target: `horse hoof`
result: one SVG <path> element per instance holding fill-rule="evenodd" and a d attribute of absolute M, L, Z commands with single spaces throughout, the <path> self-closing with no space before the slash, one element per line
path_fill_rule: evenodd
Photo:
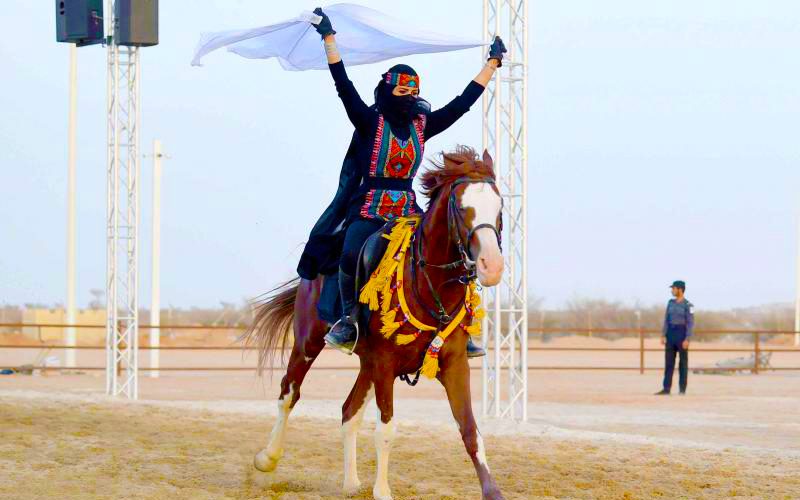
<path fill-rule="evenodd" d="M 343 487 L 343 492 L 345 496 L 349 496 L 356 495 L 360 490 L 361 486 L 361 482 L 357 479 L 355 482 L 349 483 L 346 482 Z"/>
<path fill-rule="evenodd" d="M 279 458 L 274 458 L 269 456 L 265 451 L 261 451 L 255 456 L 254 461 L 254 467 L 258 470 L 264 472 L 271 472 L 275 470 L 278 464 Z"/>
<path fill-rule="evenodd" d="M 373 489 L 373 496 L 374 500 L 393 500 L 392 496 L 389 490 L 384 491 L 380 491 L 377 489 Z"/>

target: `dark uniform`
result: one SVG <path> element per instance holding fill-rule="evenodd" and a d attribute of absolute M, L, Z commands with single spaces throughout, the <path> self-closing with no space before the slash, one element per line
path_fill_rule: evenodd
<path fill-rule="evenodd" d="M 685 298 L 679 302 L 673 298 L 668 303 L 666 310 L 663 328 L 663 334 L 666 339 L 665 352 L 665 370 L 663 384 L 664 391 L 669 392 L 672 385 L 676 354 L 679 354 L 679 388 L 682 393 L 686 391 L 688 375 L 688 350 L 683 348 L 683 342 L 692 336 L 694 323 L 693 304 Z"/>

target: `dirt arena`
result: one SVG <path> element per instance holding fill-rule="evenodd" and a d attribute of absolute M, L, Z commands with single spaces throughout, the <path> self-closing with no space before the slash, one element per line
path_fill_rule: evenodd
<path fill-rule="evenodd" d="M 15 499 L 65 498 L 292 499 L 341 498 L 342 461 L 337 420 L 340 406 L 354 378 L 354 371 L 311 371 L 290 426 L 284 459 L 274 473 L 260 473 L 251 466 L 253 454 L 263 446 L 275 414 L 275 380 L 254 378 L 251 374 L 168 374 L 158 379 L 141 377 L 140 402 L 111 401 L 103 395 L 104 377 L 98 375 L 0 376 L 0 497 Z M 523 425 L 481 420 L 491 470 L 508 499 L 614 499 L 685 498 L 799 499 L 800 491 L 800 374 L 790 373 L 734 376 L 691 375 L 689 395 L 657 398 L 650 394 L 660 387 L 658 373 L 535 371 L 530 376 L 530 420 Z M 390 482 L 396 499 L 479 499 L 478 483 L 451 418 L 440 386 L 426 381 L 414 389 L 397 384 L 396 414 L 400 427 L 391 460 Z M 364 486 L 356 498 L 370 498 L 374 475 L 373 412 L 369 412 L 359 438 L 359 473 Z M 328 352 L 320 363 L 341 363 L 342 356 Z M 479 379 L 476 372 L 472 387 L 479 397 Z"/>

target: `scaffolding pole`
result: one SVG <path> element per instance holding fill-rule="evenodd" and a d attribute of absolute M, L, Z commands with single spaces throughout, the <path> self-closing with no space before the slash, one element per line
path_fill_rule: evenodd
<path fill-rule="evenodd" d="M 484 21 L 483 40 L 489 43 L 497 34 L 504 40 L 508 53 L 483 95 L 483 147 L 492 154 L 498 183 L 503 201 L 505 274 L 499 286 L 483 291 L 488 314 L 484 321 L 483 345 L 488 351 L 482 365 L 482 407 L 484 416 L 525 421 L 527 417 L 527 356 L 528 334 L 527 259 L 527 90 L 528 68 L 528 0 L 484 0 Z"/>
<path fill-rule="evenodd" d="M 106 391 L 109 395 L 138 399 L 138 280 L 139 174 L 139 82 L 140 68 L 138 47 L 121 46 L 116 43 L 115 32 L 116 20 L 113 0 L 107 0 L 107 81 L 107 259 L 106 292 L 107 302 L 106 343 Z"/>

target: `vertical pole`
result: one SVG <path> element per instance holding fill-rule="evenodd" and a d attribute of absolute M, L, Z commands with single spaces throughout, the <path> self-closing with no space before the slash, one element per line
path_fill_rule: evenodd
<path fill-rule="evenodd" d="M 115 183 L 115 173 L 114 133 L 116 125 L 114 112 L 115 106 L 114 50 L 113 35 L 113 5 L 112 0 L 106 0 L 106 12 L 109 22 L 105 23 L 106 35 L 109 42 L 107 49 L 107 74 L 106 83 L 107 97 L 106 104 L 107 118 L 106 159 L 107 176 L 106 244 L 106 392 L 109 396 L 114 394 L 114 382 L 116 378 L 116 358 L 114 352 L 114 345 L 116 337 L 116 326 L 114 312 L 116 306 L 115 283 L 116 279 L 115 274 L 114 221 L 115 211 L 114 199 Z"/>
<path fill-rule="evenodd" d="M 521 238 L 522 256 L 521 282 L 522 286 L 521 292 L 524 296 L 523 330 L 523 340 L 521 348 L 523 359 L 521 370 L 523 381 L 522 421 L 527 421 L 528 411 L 528 340 L 529 336 L 528 327 L 528 277 L 528 258 L 527 233 L 528 223 L 527 212 L 528 208 L 527 195 L 523 194 L 521 198 L 521 208 L 522 234 Z M 529 12 L 528 7 L 531 0 L 523 0 L 524 4 L 523 9 L 523 45 L 522 49 L 523 75 L 522 87 L 520 90 L 522 103 L 521 107 L 522 113 L 522 122 L 521 135 L 522 147 L 521 160 L 522 180 L 521 193 L 528 193 L 528 150 L 527 143 L 528 123 L 528 88 L 529 66 L 528 52 L 529 48 Z"/>
<path fill-rule="evenodd" d="M 112 194 L 113 214 L 111 224 L 111 249 L 113 272 L 112 294 L 108 295 L 113 298 L 111 316 L 113 328 L 112 339 L 114 366 L 119 364 L 119 301 L 118 294 L 120 290 L 119 281 L 119 260 L 118 256 L 120 205 L 119 201 L 120 167 L 120 146 L 119 102 L 120 97 L 119 86 L 120 77 L 119 58 L 120 47 L 114 42 L 110 45 L 112 51 L 113 107 L 111 111 L 113 124 L 111 149 L 113 150 L 112 179 L 113 190 Z M 118 395 L 119 373 L 115 369 L 111 395 Z"/>
<path fill-rule="evenodd" d="M 150 353 L 150 376 L 154 378 L 159 377 L 159 368 L 160 324 L 160 209 L 161 187 L 161 161 L 162 157 L 161 142 L 156 139 L 153 144 L 153 179 L 152 236 L 151 296 L 149 344 L 151 348 Z"/>
<path fill-rule="evenodd" d="M 502 217 L 507 223 L 504 236 L 508 237 L 509 245 L 504 256 L 506 264 L 503 280 L 495 289 L 485 292 L 487 313 L 484 323 L 486 333 L 492 332 L 492 339 L 486 339 L 484 346 L 493 346 L 494 352 L 485 358 L 483 365 L 483 392 L 487 403 L 484 407 L 484 415 L 525 420 L 527 416 L 527 352 L 528 336 L 526 236 L 527 132 L 527 31 L 528 0 L 484 0 L 484 41 L 488 42 L 494 34 L 504 37 L 508 53 L 501 70 L 497 71 L 487 87 L 483 100 L 483 147 L 493 155 L 498 187 L 505 202 Z M 501 378 L 508 377 L 506 394 L 501 391 Z"/>
<path fill-rule="evenodd" d="M 67 219 L 67 286 L 66 309 L 66 325 L 75 325 L 75 213 L 75 186 L 76 168 L 75 164 L 76 150 L 77 81 L 77 49 L 75 44 L 70 44 L 69 55 L 70 66 L 69 71 L 69 104 L 68 127 L 68 154 Z M 76 333 L 74 327 L 67 327 L 64 332 L 64 345 L 74 347 L 76 343 Z M 73 369 L 76 365 L 76 349 L 67 348 L 65 352 L 65 367 Z"/>
<path fill-rule="evenodd" d="M 637 327 L 639 339 L 640 367 L 640 374 L 644 374 L 645 362 L 644 340 L 644 336 L 642 328 L 641 319 L 641 311 L 636 310 L 637 323 Z"/>
<path fill-rule="evenodd" d="M 754 332 L 754 352 L 755 356 L 753 372 L 755 374 L 759 374 L 759 369 L 760 347 L 760 336 L 759 332 Z"/>
<path fill-rule="evenodd" d="M 494 355 L 489 353 L 490 336 L 489 329 L 490 323 L 488 314 L 483 318 L 482 329 L 482 346 L 487 351 L 487 355 L 483 358 L 481 366 L 482 376 L 482 414 L 484 417 L 489 416 L 491 409 L 493 392 L 490 388 L 490 380 L 493 373 L 490 359 Z M 482 94 L 482 113 L 483 117 L 482 130 L 482 147 L 484 150 L 488 149 L 489 131 L 487 118 L 489 109 L 489 93 L 488 89 Z M 485 44 L 488 40 L 489 36 L 487 26 L 488 22 L 489 0 L 483 0 L 483 10 L 482 37 Z M 482 298 L 485 303 L 489 303 L 490 293 L 488 290 L 484 290 Z M 482 50 L 480 55 L 482 63 L 484 56 Z"/>
<path fill-rule="evenodd" d="M 798 215 L 797 234 L 796 265 L 795 302 L 794 341 L 794 346 L 800 346 L 800 214 Z"/>
<path fill-rule="evenodd" d="M 518 405 L 515 401 L 521 382 L 517 376 L 522 357 L 517 362 L 517 337 L 515 329 L 522 325 L 517 326 L 517 315 L 515 310 L 518 300 L 515 296 L 519 262 L 511 250 L 512 258 L 508 259 L 505 267 L 505 271 L 509 285 L 509 292 L 507 300 L 505 319 L 507 323 L 508 363 L 508 393 L 509 405 L 507 409 L 508 415 L 512 420 L 518 417 L 516 410 Z M 506 118 L 509 131 L 516 131 L 516 98 L 517 86 L 514 82 L 517 57 L 516 51 L 517 45 L 513 40 L 507 47 L 509 64 L 506 69 L 508 73 L 508 100 L 509 104 L 506 110 Z M 514 137 L 509 137 L 507 153 L 509 164 L 506 186 L 509 194 L 515 194 L 519 188 L 516 169 L 519 156 Z M 507 7 L 510 11 L 508 18 L 508 32 L 512 39 L 515 35 L 515 26 L 516 0 L 505 0 Z M 505 203 L 510 214 L 516 216 L 518 208 L 517 197 L 509 196 Z M 519 344 L 522 344 L 520 335 Z M 496 73 L 501 73 L 499 68 Z M 499 29 L 496 34 L 500 35 Z M 514 225 L 509 223 L 510 228 Z"/>
<path fill-rule="evenodd" d="M 139 150 L 141 123 L 141 93 L 140 89 L 141 79 L 140 49 L 135 47 L 133 54 L 133 58 L 135 65 L 133 73 L 134 77 L 133 88 L 129 90 L 133 95 L 135 110 L 133 119 L 135 128 L 134 135 L 134 145 L 129 147 L 131 158 L 134 164 L 133 168 L 134 176 L 129 188 L 132 192 L 135 213 L 132 221 L 133 227 L 132 231 L 133 235 L 132 243 L 133 247 L 132 260 L 128 271 L 130 278 L 134 281 L 133 292 L 131 312 L 132 314 L 133 330 L 131 334 L 133 346 L 132 358 L 133 362 L 131 377 L 132 389 L 131 393 L 134 400 L 138 399 L 139 329 L 138 311 L 139 307 L 139 273 L 138 269 L 139 255 L 139 236 L 140 216 L 139 193 L 140 165 L 141 155 Z"/>
<path fill-rule="evenodd" d="M 501 388 L 502 362 L 501 357 L 502 341 L 502 317 L 501 306 L 503 285 L 498 284 L 495 294 L 495 299 L 493 311 L 494 318 L 493 323 L 494 328 L 495 370 L 494 391 L 496 400 L 495 411 L 495 417 L 501 417 Z M 501 116 L 502 110 L 502 86 L 501 71 L 499 67 L 495 72 L 494 79 L 494 88 L 495 92 L 494 99 L 494 143 L 495 149 L 493 161 L 498 179 L 498 184 L 502 185 L 503 178 L 501 138 L 502 126 Z M 496 1 L 494 5 L 494 35 L 501 34 L 501 2 Z"/>

